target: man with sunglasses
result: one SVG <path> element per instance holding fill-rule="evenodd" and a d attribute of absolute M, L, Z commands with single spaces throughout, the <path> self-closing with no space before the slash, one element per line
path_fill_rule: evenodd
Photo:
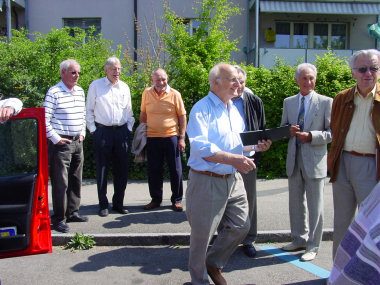
<path fill-rule="evenodd" d="M 354 53 L 350 61 L 351 72 L 353 77 L 357 82 L 355 86 L 340 92 L 334 99 L 332 107 L 331 120 L 332 142 L 331 149 L 328 155 L 328 168 L 330 172 L 333 190 L 334 210 L 334 223 L 333 256 L 334 258 L 338 247 L 354 217 L 357 207 L 364 201 L 376 184 L 380 176 L 380 158 L 379 154 L 380 130 L 380 85 L 378 81 L 380 73 L 380 52 L 373 49 L 368 50 L 361 50 Z"/>
<path fill-rule="evenodd" d="M 48 147 L 49 169 L 52 189 L 53 215 L 51 218 L 54 230 L 65 233 L 70 230 L 66 222 L 87 222 L 88 218 L 78 214 L 80 204 L 83 166 L 83 142 L 85 135 L 86 128 L 85 115 L 85 97 L 83 89 L 77 85 L 80 74 L 80 67 L 79 63 L 72 59 L 68 59 L 60 63 L 60 67 L 61 81 L 49 89 L 44 100 L 46 127 L 48 142 Z"/>

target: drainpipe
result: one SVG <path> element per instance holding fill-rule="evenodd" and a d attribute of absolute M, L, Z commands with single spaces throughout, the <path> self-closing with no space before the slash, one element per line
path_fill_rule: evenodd
<path fill-rule="evenodd" d="M 380 40 L 376 38 L 376 47 L 379 51 L 380 47 Z M 377 22 L 380 26 L 380 15 L 378 15 L 377 18 Z"/>
<path fill-rule="evenodd" d="M 6 17 L 7 33 L 7 40 L 9 41 L 11 37 L 11 7 L 10 0 L 6 0 L 5 2 L 6 10 Z"/>
<path fill-rule="evenodd" d="M 255 11 L 255 67 L 258 67 L 259 65 L 259 3 L 260 5 L 259 0 L 256 0 Z"/>
<path fill-rule="evenodd" d="M 138 13 L 137 4 L 137 0 L 134 0 L 134 17 L 135 15 L 134 24 L 134 58 L 135 64 L 137 61 L 137 35 L 138 37 L 137 30 L 137 22 L 138 18 L 137 11 Z"/>
<path fill-rule="evenodd" d="M 29 27 L 30 29 L 29 24 L 29 0 L 25 0 L 25 28 L 28 32 L 28 38 L 29 36 Z"/>
<path fill-rule="evenodd" d="M 250 23 L 250 0 L 247 0 L 247 6 L 246 11 L 247 15 L 246 19 L 247 23 L 246 28 L 247 37 L 246 46 L 246 65 L 250 64 L 249 63 L 250 45 L 250 31 L 249 27 Z"/>

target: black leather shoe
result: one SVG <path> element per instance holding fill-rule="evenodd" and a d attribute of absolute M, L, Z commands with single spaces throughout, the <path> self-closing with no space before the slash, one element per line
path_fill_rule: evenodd
<path fill-rule="evenodd" d="M 107 208 L 105 209 L 100 209 L 98 214 L 100 215 L 98 216 L 104 217 L 108 216 L 109 212 Z"/>
<path fill-rule="evenodd" d="M 86 222 L 88 221 L 88 217 L 76 215 L 75 215 L 73 216 L 72 216 L 66 219 L 66 223 L 75 222 Z"/>
<path fill-rule="evenodd" d="M 112 207 L 112 210 L 117 212 L 121 214 L 127 214 L 130 212 L 122 206 L 123 207 Z"/>
<path fill-rule="evenodd" d="M 56 231 L 60 232 L 65 233 L 69 232 L 69 228 L 67 224 L 63 221 L 60 221 L 60 222 L 53 224 L 53 229 Z"/>
<path fill-rule="evenodd" d="M 243 250 L 246 256 L 250 257 L 251 258 L 255 257 L 257 252 L 256 251 L 255 247 L 251 244 L 246 244 L 248 245 L 243 245 Z"/>

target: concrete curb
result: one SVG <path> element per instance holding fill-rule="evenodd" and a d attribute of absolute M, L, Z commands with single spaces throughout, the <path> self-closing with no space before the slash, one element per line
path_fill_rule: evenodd
<path fill-rule="evenodd" d="M 127 245 L 132 246 L 143 246 L 166 245 L 189 245 L 190 241 L 190 233 L 144 233 L 126 234 L 120 233 L 112 234 L 93 234 L 89 233 L 84 235 L 93 235 L 97 246 L 123 246 Z M 290 231 L 284 230 L 282 231 L 259 231 L 256 241 L 258 243 L 288 242 L 292 240 Z M 64 246 L 76 233 L 69 233 L 67 234 L 52 234 L 52 238 L 53 246 Z M 333 229 L 325 229 L 323 232 L 322 240 L 331 242 L 333 234 Z"/>

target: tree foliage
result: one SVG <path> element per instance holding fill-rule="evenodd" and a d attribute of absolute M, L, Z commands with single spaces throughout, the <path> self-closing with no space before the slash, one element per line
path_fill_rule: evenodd
<path fill-rule="evenodd" d="M 114 55 L 120 58 L 123 68 L 121 79 L 131 87 L 132 105 L 136 121 L 139 116 L 142 91 L 150 84 L 150 75 L 153 68 L 162 67 L 168 72 L 170 85 L 181 92 L 188 114 L 193 105 L 209 92 L 208 72 L 216 63 L 223 62 L 233 63 L 230 59 L 231 52 L 236 50 L 238 39 L 232 39 L 228 24 L 230 18 L 239 15 L 240 9 L 227 0 L 199 0 L 195 14 L 201 25 L 190 35 L 187 24 L 183 18 L 177 16 L 165 2 L 164 29 L 160 30 L 153 24 L 150 32 L 151 42 L 156 43 L 157 47 L 145 47 L 137 53 L 145 59 L 141 62 L 136 62 L 132 59 L 128 49 L 121 53 L 121 46 L 113 51 L 110 41 L 105 40 L 101 35 L 94 35 L 92 30 L 88 33 L 83 30 L 66 28 L 52 30 L 46 35 L 38 33 L 29 35 L 26 30 L 14 31 L 10 42 L 0 41 L 0 91 L 10 97 L 17 97 L 23 101 L 25 107 L 41 107 L 48 88 L 60 81 L 59 63 L 68 58 L 76 59 L 81 65 L 82 74 L 78 84 L 87 92 L 89 84 L 94 80 L 105 76 L 103 70 L 105 60 L 110 56 Z M 298 87 L 294 80 L 295 66 L 285 65 L 282 59 L 277 59 L 275 66 L 269 69 L 240 64 L 247 72 L 247 87 L 251 88 L 263 101 L 265 108 L 268 128 L 277 127 L 281 122 L 283 100 L 287 97 L 298 93 Z M 316 64 L 318 71 L 316 91 L 321 94 L 333 97 L 340 91 L 354 84 L 346 60 L 339 59 L 336 55 L 329 51 L 323 56 L 317 58 Z M 285 166 L 287 147 L 287 141 L 274 142 L 269 151 L 264 153 L 259 168 L 259 177 L 271 178 L 285 176 Z M 84 177 L 96 177 L 95 160 L 93 153 L 92 135 L 87 134 L 84 146 L 85 157 Z M 135 164 L 131 155 L 131 167 L 129 173 L 130 179 L 146 179 L 145 164 Z M 184 177 L 187 177 L 186 158 L 183 157 Z"/>

